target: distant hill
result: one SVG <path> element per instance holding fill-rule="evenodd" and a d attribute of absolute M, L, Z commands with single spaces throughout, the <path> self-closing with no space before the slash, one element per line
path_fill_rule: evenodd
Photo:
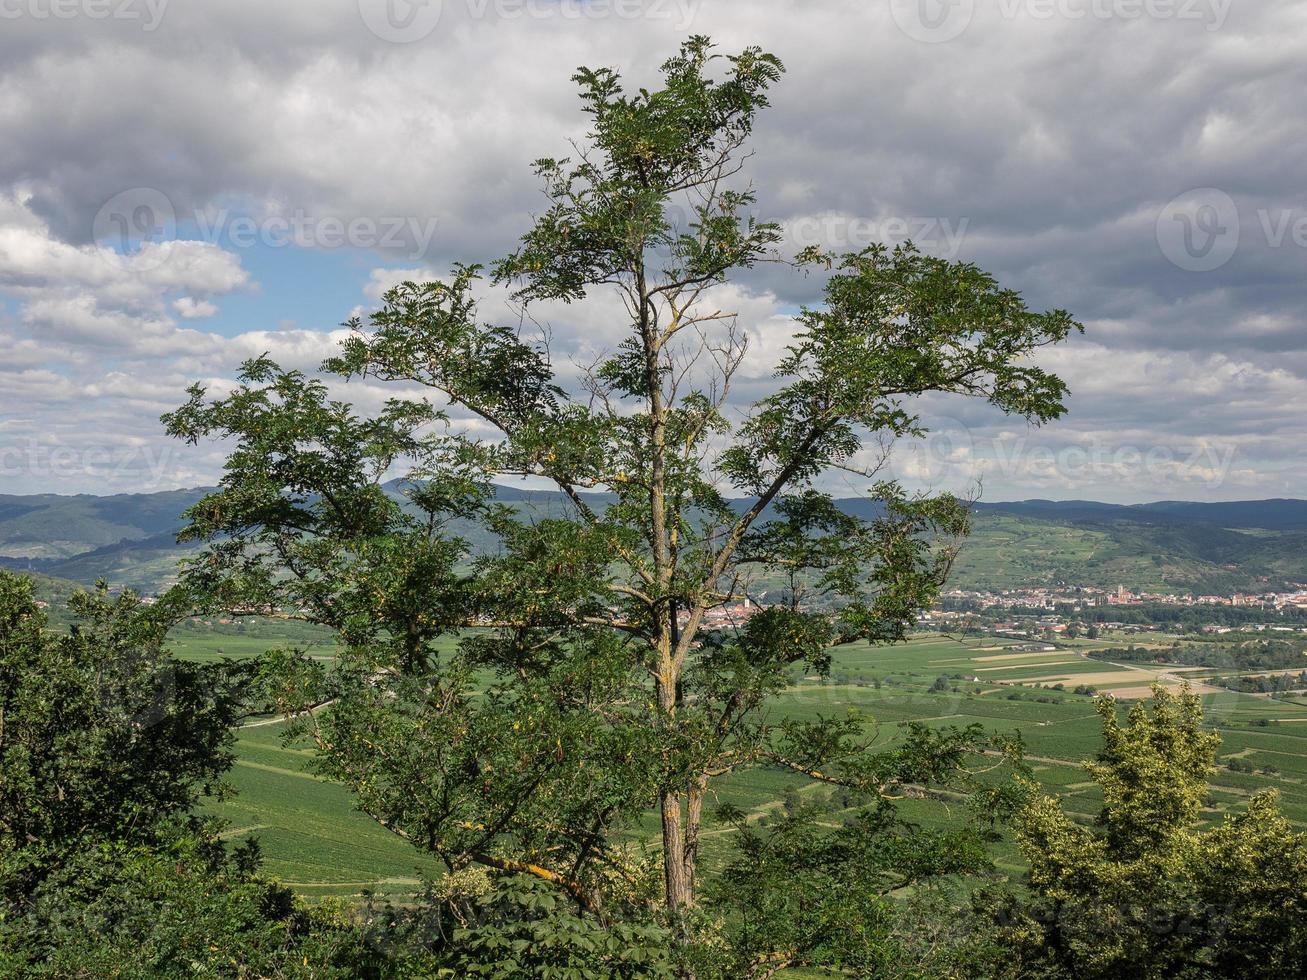
<path fill-rule="evenodd" d="M 1253 528 L 1271 530 L 1307 530 L 1307 501 L 1291 499 L 1208 503 L 1177 501 L 1166 501 L 1136 505 L 1117 505 L 1086 501 L 1059 501 L 1037 500 L 976 504 L 978 511 L 996 511 L 1047 520 L 1079 522 L 1121 522 L 1147 524 L 1211 525 L 1232 528 Z"/>
<path fill-rule="evenodd" d="M 206 490 L 195 489 L 142 494 L 123 494 L 110 496 L 42 494 L 26 496 L 0 495 L 0 554 L 8 558 L 65 559 L 100 548 L 176 532 L 181 525 L 181 513 L 203 496 Z"/>
<path fill-rule="evenodd" d="M 1089 501 L 1050 501 L 982 502 L 975 505 L 975 529 L 949 583 L 961 588 L 1000 588 L 1061 582 L 1217 594 L 1285 587 L 1307 581 L 1307 500 L 1278 500 L 1213 503 L 1166 501 L 1141 505 L 1118 505 Z M 174 541 L 184 511 L 208 491 L 200 489 L 108 496 L 0 495 L 0 564 L 89 585 L 100 577 L 147 592 L 157 591 L 174 576 L 177 560 L 188 550 Z M 569 505 L 562 493 L 502 487 L 499 498 L 537 516 L 560 515 Z M 872 517 L 879 509 L 867 500 L 850 499 L 840 502 L 851 513 Z M 591 495 L 598 509 L 604 507 L 605 495 Z M 404 485 L 393 482 L 387 488 L 398 496 Z"/>

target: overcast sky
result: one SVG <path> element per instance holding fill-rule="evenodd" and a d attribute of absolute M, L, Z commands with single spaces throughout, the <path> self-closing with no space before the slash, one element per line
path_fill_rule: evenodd
<path fill-rule="evenodd" d="M 286 364 L 311 370 L 340 338 L 338 324 L 400 279 L 444 275 L 453 260 L 486 261 L 509 250 L 541 199 L 529 165 L 585 131 L 570 75 L 578 65 L 618 67 L 632 85 L 655 83 L 657 66 L 690 33 L 710 34 L 725 52 L 756 43 L 782 58 L 788 71 L 757 127 L 751 171 L 762 215 L 786 223 L 790 243 L 843 248 L 913 236 L 925 251 L 980 264 L 1036 306 L 1069 308 L 1087 332 L 1044 358 L 1072 387 L 1067 417 L 1037 431 L 976 403 L 931 403 L 932 438 L 896 459 L 895 473 L 914 486 L 960 489 L 981 478 L 986 499 L 1214 500 L 1307 495 L 1307 3 L 1300 0 L 514 0 L 225 0 L 0 0 L 0 492 L 108 492 L 202 485 L 216 478 L 222 453 L 166 441 L 157 417 L 179 403 L 189 382 L 228 383 L 242 359 L 267 351 Z M 819 282 L 775 266 L 722 293 L 753 341 L 746 391 L 760 392 L 798 306 L 819 301 Z M 545 311 L 558 357 L 585 360 L 620 337 L 616 307 L 602 299 L 591 307 Z M 374 405 L 381 394 L 351 384 L 352 398 Z"/>

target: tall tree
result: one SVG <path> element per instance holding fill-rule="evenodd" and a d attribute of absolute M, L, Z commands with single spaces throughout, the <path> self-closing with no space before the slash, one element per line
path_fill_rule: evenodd
<path fill-rule="evenodd" d="M 1029 358 L 1079 327 L 1065 311 L 1037 313 L 975 266 L 877 245 L 840 257 L 809 248 L 794 260 L 826 275 L 823 303 L 800 312 L 768 395 L 739 411 L 731 401 L 746 355 L 745 333 L 722 303 L 733 274 L 779 257 L 780 226 L 751 216 L 756 196 L 742 175 L 755 118 L 783 69 L 778 59 L 753 47 L 726 58 L 697 36 L 662 66 L 662 87 L 629 92 L 611 69 L 581 69 L 574 77 L 592 128 L 569 158 L 536 161 L 548 203 L 512 255 L 492 265 L 491 284 L 509 288 L 527 314 L 548 304 L 619 298 L 623 339 L 570 384 L 543 342 L 479 317 L 480 267 L 459 266 L 448 281 L 396 286 L 324 370 L 429 388 L 437 404 L 397 399 L 371 419 L 332 399 L 325 384 L 261 359 L 248 363 L 237 391 L 212 401 L 201 387 L 165 423 L 176 437 L 234 439 L 221 487 L 192 510 L 186 536 L 210 542 L 182 583 L 198 604 L 287 609 L 338 629 L 348 649 L 332 674 L 302 664 L 288 671 L 287 711 L 332 702 L 308 717 L 327 772 L 353 786 L 366 813 L 458 870 L 473 862 L 546 879 L 600 917 L 655 901 L 677 921 L 695 905 L 704 810 L 715 780 L 748 767 L 774 766 L 848 786 L 870 799 L 893 798 L 906 784 L 958 778 L 981 732 L 919 730 L 893 753 L 868 753 L 861 719 L 774 724 L 765 706 L 794 681 L 796 664 L 823 671 L 839 643 L 900 640 L 938 589 L 969 524 L 966 505 L 951 495 L 919 496 L 877 476 L 875 462 L 892 441 L 924 434 L 915 399 L 928 393 L 974 397 L 1039 424 L 1062 414 L 1065 385 Z M 520 477 L 551 482 L 559 502 L 544 509 L 499 500 L 493 481 Z M 822 488 L 831 472 L 860 478 L 873 505 L 857 517 Z M 659 816 L 656 890 L 631 831 L 651 807 Z M 766 608 L 739 608 L 767 584 Z M 468 627 L 453 651 L 441 638 Z"/>

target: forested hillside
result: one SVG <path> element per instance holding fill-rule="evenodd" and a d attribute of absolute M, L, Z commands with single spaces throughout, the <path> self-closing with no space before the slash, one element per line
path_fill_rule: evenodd
<path fill-rule="evenodd" d="M 950 586 L 969 589 L 995 589 L 1060 583 L 1209 594 L 1284 588 L 1307 580 L 1307 500 L 1274 500 L 1210 504 L 1170 502 L 1134 507 L 1079 501 L 980 502 L 974 505 L 973 530 L 951 575 Z M 157 591 L 175 577 L 177 560 L 188 548 L 175 542 L 184 511 L 207 491 L 200 489 L 106 497 L 45 495 L 0 497 L 0 564 L 92 585 L 99 577 L 149 593 Z M 571 506 L 562 493 L 500 487 L 497 496 L 529 517 L 560 516 Z M 495 540 L 477 525 L 454 522 L 451 530 L 469 537 L 477 551 L 493 548 Z M 840 500 L 842 508 L 860 517 L 874 516 L 865 500 Z M 605 507 L 608 498 L 598 494 L 585 497 L 597 508 Z M 387 487 L 392 496 L 403 496 L 405 487 L 396 481 Z M 743 510 L 750 502 L 738 499 L 734 506 Z"/>

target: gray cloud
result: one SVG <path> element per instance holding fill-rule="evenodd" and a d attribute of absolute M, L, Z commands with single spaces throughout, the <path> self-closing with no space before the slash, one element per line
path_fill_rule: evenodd
<path fill-rule="evenodd" d="M 164 196 L 183 230 L 196 214 L 305 215 L 312 229 L 359 220 L 403 227 L 394 246 L 376 248 L 376 272 L 360 275 L 358 303 L 365 309 L 396 278 L 505 252 L 541 202 L 528 165 L 585 129 L 568 76 L 578 64 L 615 64 L 643 83 L 686 32 L 710 33 L 727 50 L 755 42 L 781 55 L 789 70 L 758 126 L 751 171 L 763 214 L 835 248 L 911 233 L 929 250 L 978 263 L 1022 291 L 1035 306 L 1070 308 L 1090 332 L 1047 358 L 1073 387 L 1068 418 L 1034 433 L 977 405 L 930 404 L 942 432 L 904 477 L 927 483 L 984 476 L 987 496 L 1240 497 L 1307 492 L 1307 465 L 1298 459 L 1307 371 L 1304 319 L 1307 213 L 1301 161 L 1307 156 L 1307 2 L 1007 0 L 940 8 L 973 13 L 925 41 L 914 0 L 561 4 L 532 0 L 443 0 L 424 37 L 402 44 L 378 36 L 372 0 L 128 4 L 140 17 L 41 19 L 26 0 L 8 3 L 0 41 L 0 242 L 0 326 L 0 445 L 164 446 L 155 420 L 192 378 L 227 379 L 241 358 L 268 349 L 310 368 L 332 344 L 328 334 L 255 323 L 235 339 L 204 331 L 206 318 L 225 296 L 257 287 L 231 240 L 171 243 L 171 261 L 138 268 L 94 245 L 97 216 L 117 194 L 146 187 Z M 767 357 L 784 343 L 786 309 L 819 300 L 820 280 L 770 268 L 750 274 L 730 296 L 754 342 L 757 368 L 745 390 L 765 390 Z M 583 360 L 612 340 L 608 308 L 544 310 L 559 355 Z M 192 453 L 158 480 L 173 485 L 212 478 L 216 452 Z M 5 489 L 46 489 L 39 471 L 0 472 Z M 102 480 L 67 477 L 67 490 L 104 489 Z M 1232 212 L 1211 205 L 1204 187 L 1228 196 Z M 1129 451 L 1159 451 L 1155 462 L 1134 464 Z M 127 472 L 113 485 L 126 488 L 150 482 Z"/>

